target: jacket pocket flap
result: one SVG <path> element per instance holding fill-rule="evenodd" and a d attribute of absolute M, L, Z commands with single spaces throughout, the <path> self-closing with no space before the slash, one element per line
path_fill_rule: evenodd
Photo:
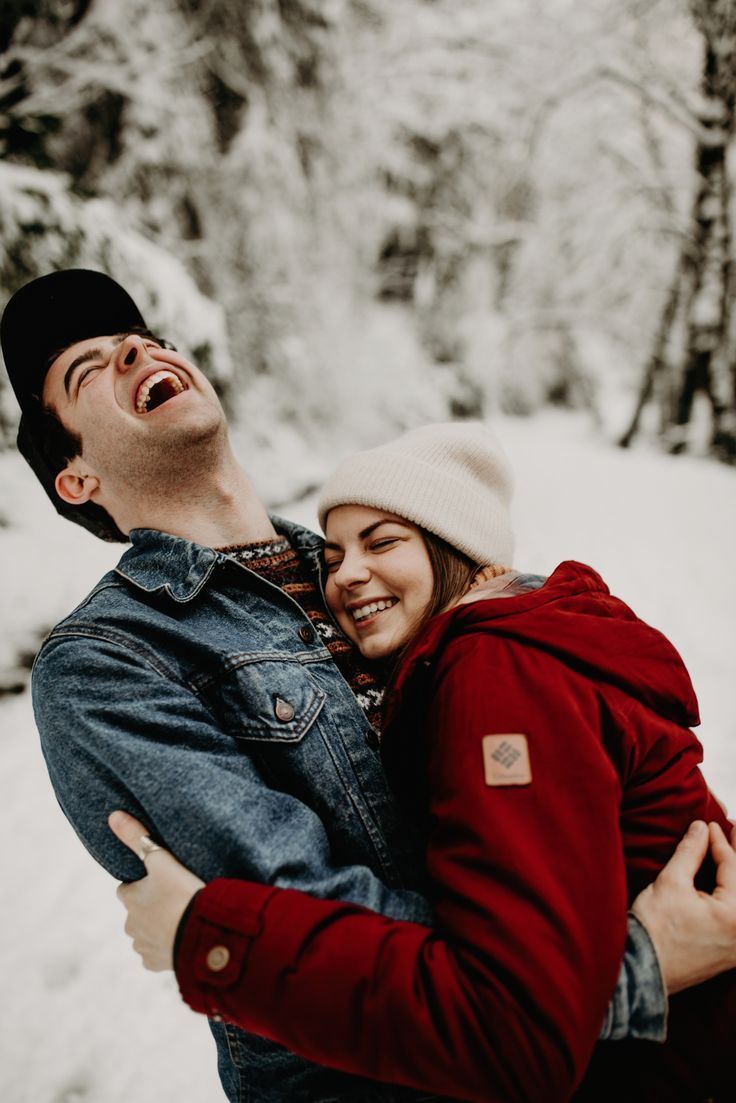
<path fill-rule="evenodd" d="M 192 679 L 192 686 L 214 714 L 225 731 L 240 738 L 273 742 L 297 742 L 302 739 L 323 706 L 326 694 L 311 678 L 306 668 L 297 660 L 289 656 L 277 655 L 266 657 L 240 654 L 227 657 L 217 670 L 199 674 Z"/>

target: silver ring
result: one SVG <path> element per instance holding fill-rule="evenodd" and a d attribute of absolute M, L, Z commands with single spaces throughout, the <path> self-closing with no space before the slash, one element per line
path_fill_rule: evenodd
<path fill-rule="evenodd" d="M 139 858 L 145 863 L 146 858 L 151 854 L 156 851 L 162 850 L 163 848 L 157 844 L 147 835 L 142 835 L 140 838 L 140 847 Z"/>

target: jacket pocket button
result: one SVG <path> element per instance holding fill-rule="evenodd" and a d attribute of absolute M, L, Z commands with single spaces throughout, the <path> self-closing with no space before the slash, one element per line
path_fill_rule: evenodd
<path fill-rule="evenodd" d="M 294 718 L 295 710 L 293 706 L 288 702 L 278 697 L 275 704 L 275 715 L 278 720 L 284 722 L 289 722 Z"/>
<path fill-rule="evenodd" d="M 206 966 L 213 972 L 220 972 L 226 967 L 230 959 L 230 952 L 226 946 L 220 945 L 216 945 L 209 950 L 206 956 Z"/>
<path fill-rule="evenodd" d="M 311 627 L 304 625 L 299 628 L 298 633 L 301 639 L 305 643 L 311 643 L 314 639 L 314 632 Z"/>
<path fill-rule="evenodd" d="M 364 739 L 367 746 L 374 751 L 378 750 L 379 744 L 379 739 L 377 733 L 372 729 L 367 729 L 364 735 Z"/>

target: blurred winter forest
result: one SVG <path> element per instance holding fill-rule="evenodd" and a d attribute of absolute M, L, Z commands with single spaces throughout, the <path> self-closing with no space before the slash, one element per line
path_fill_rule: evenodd
<path fill-rule="evenodd" d="M 547 404 L 584 408 L 606 438 L 625 445 L 641 440 L 736 462 L 736 331 L 733 252 L 734 105 L 736 98 L 736 2 L 730 0 L 293 0 L 3 0 L 0 11 L 0 298 L 39 273 L 70 265 L 104 269 L 128 286 L 152 326 L 193 356 L 217 384 L 271 500 L 306 487 L 327 454 L 431 418 L 533 413 Z M 1 437 L 10 443 L 15 415 L 8 391 L 0 395 Z M 292 457 L 286 475 L 271 460 L 279 453 Z"/>

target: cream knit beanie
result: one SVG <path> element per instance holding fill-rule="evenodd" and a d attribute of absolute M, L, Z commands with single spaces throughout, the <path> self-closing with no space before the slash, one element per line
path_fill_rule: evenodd
<path fill-rule="evenodd" d="M 491 431 L 479 421 L 427 425 L 407 432 L 397 439 L 370 450 L 357 453 L 344 459 L 323 487 L 318 503 L 319 522 L 324 532 L 328 512 L 339 505 L 358 504 L 388 511 L 404 518 L 438 536 L 477 563 L 511 565 L 514 545 L 509 513 L 512 484 L 510 467 Z"/>

